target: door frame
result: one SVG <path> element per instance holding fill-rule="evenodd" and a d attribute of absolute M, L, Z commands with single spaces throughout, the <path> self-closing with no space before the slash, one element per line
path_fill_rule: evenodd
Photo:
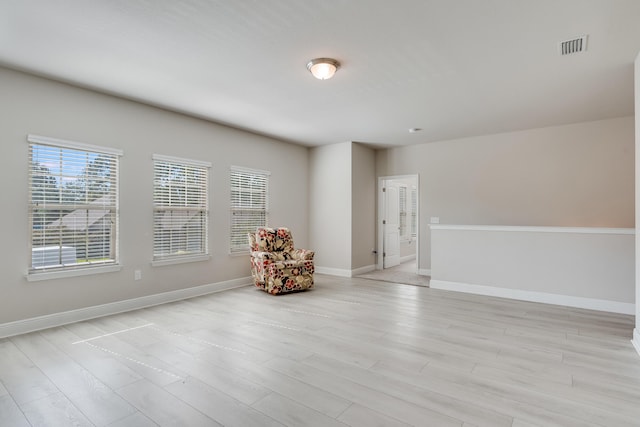
<path fill-rule="evenodd" d="M 420 220 L 420 183 L 419 174 L 409 174 L 403 175 L 384 176 L 378 177 L 377 202 L 378 207 L 377 218 L 377 255 L 376 270 L 384 270 L 383 254 L 384 252 L 384 226 L 383 222 L 385 215 L 385 195 L 383 191 L 385 181 L 390 180 L 401 180 L 414 179 L 416 187 L 416 204 L 417 208 L 416 215 L 417 219 L 416 228 L 416 274 L 420 274 Z"/>

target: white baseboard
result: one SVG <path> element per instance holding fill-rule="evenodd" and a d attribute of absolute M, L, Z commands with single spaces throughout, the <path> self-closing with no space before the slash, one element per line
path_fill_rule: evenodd
<path fill-rule="evenodd" d="M 359 275 L 368 273 L 376 270 L 376 265 L 370 265 L 368 266 L 362 267 L 352 270 L 351 269 L 351 273 L 350 277 L 354 277 Z"/>
<path fill-rule="evenodd" d="M 351 277 L 352 271 L 350 271 L 352 270 L 331 268 L 327 267 L 315 266 L 315 272 L 319 273 L 320 274 L 325 274 L 334 276 L 345 277 Z"/>
<path fill-rule="evenodd" d="M 342 277 L 346 277 L 350 278 L 358 275 L 367 273 L 375 270 L 377 265 L 371 265 L 351 270 L 345 269 L 339 269 L 326 267 L 316 266 L 315 271 L 316 273 Z"/>
<path fill-rule="evenodd" d="M 606 300 L 546 293 L 531 291 L 512 289 L 445 281 L 431 279 L 430 284 L 431 288 L 483 295 L 550 304 L 625 314 L 631 315 L 635 314 L 635 304 Z"/>
<path fill-rule="evenodd" d="M 251 281 L 250 276 L 216 283 L 199 286 L 115 302 L 58 313 L 27 319 L 0 324 L 0 338 L 8 337 L 76 322 L 147 307 L 167 303 L 226 290 L 249 285 Z"/>
<path fill-rule="evenodd" d="M 634 329 L 632 343 L 638 353 L 639 356 L 640 354 L 640 331 L 637 327 Z"/>
<path fill-rule="evenodd" d="M 416 256 L 415 254 L 411 254 L 400 258 L 400 263 L 404 263 L 410 261 L 415 260 Z"/>
<path fill-rule="evenodd" d="M 370 266 L 361 267 L 353 270 L 341 269 L 337 269 L 333 268 L 316 266 L 314 271 L 320 274 L 324 274 L 341 277 L 355 277 L 359 275 L 368 273 L 376 270 L 377 266 L 375 265 L 368 265 Z M 432 271 L 429 269 L 420 269 L 417 274 L 421 275 L 430 276 Z"/>

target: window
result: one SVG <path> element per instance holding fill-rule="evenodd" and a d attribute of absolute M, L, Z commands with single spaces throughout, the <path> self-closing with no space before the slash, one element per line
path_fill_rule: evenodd
<path fill-rule="evenodd" d="M 158 155 L 154 155 L 154 240 L 153 257 L 154 263 L 192 261 L 208 259 L 208 179 L 210 163 Z"/>
<path fill-rule="evenodd" d="M 411 192 L 411 231 L 412 237 L 416 238 L 417 234 L 417 191 L 416 187 L 412 187 Z"/>
<path fill-rule="evenodd" d="M 29 270 L 29 280 L 40 280 L 34 277 L 41 273 L 74 271 L 117 265 L 118 261 L 118 164 L 122 152 L 118 150 L 33 135 L 27 137 L 29 144 L 29 208 L 31 264 Z"/>
<path fill-rule="evenodd" d="M 405 240 L 409 239 L 407 223 L 407 187 L 404 185 L 400 185 L 399 188 L 399 234 L 401 240 Z"/>
<path fill-rule="evenodd" d="M 269 172 L 247 169 L 236 167 L 231 167 L 230 177 L 231 195 L 231 218 L 230 253 L 240 253 L 247 252 L 249 247 L 247 234 L 254 231 L 258 227 L 267 225 L 268 209 L 268 188 Z"/>

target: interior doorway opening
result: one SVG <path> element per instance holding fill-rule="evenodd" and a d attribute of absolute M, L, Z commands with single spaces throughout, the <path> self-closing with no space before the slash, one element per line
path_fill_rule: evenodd
<path fill-rule="evenodd" d="M 382 270 L 393 268 L 402 271 L 412 270 L 414 274 L 418 275 L 420 271 L 419 242 L 419 177 L 415 175 L 388 176 L 378 178 L 378 224 L 377 228 L 378 242 L 376 270 Z"/>

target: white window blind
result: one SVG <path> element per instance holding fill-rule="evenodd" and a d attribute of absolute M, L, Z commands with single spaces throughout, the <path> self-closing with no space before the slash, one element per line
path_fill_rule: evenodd
<path fill-rule="evenodd" d="M 72 270 L 118 264 L 118 173 L 119 157 L 123 154 L 120 150 L 39 136 L 30 134 L 27 139 L 29 143 L 29 208 L 31 265 L 28 274 Z"/>
<path fill-rule="evenodd" d="M 417 190 L 414 186 L 411 190 L 411 233 L 413 237 L 416 237 L 417 233 Z"/>
<path fill-rule="evenodd" d="M 235 167 L 231 167 L 230 177 L 231 211 L 230 253 L 248 252 L 248 232 L 253 232 L 258 227 L 267 225 L 268 213 L 268 192 L 269 172 Z"/>
<path fill-rule="evenodd" d="M 208 179 L 210 163 L 158 155 L 154 155 L 154 237 L 153 260 L 157 261 L 189 258 L 202 256 L 208 254 Z"/>
<path fill-rule="evenodd" d="M 407 187 L 403 185 L 399 187 L 399 215 L 400 239 L 406 239 L 410 236 L 407 235 Z"/>

